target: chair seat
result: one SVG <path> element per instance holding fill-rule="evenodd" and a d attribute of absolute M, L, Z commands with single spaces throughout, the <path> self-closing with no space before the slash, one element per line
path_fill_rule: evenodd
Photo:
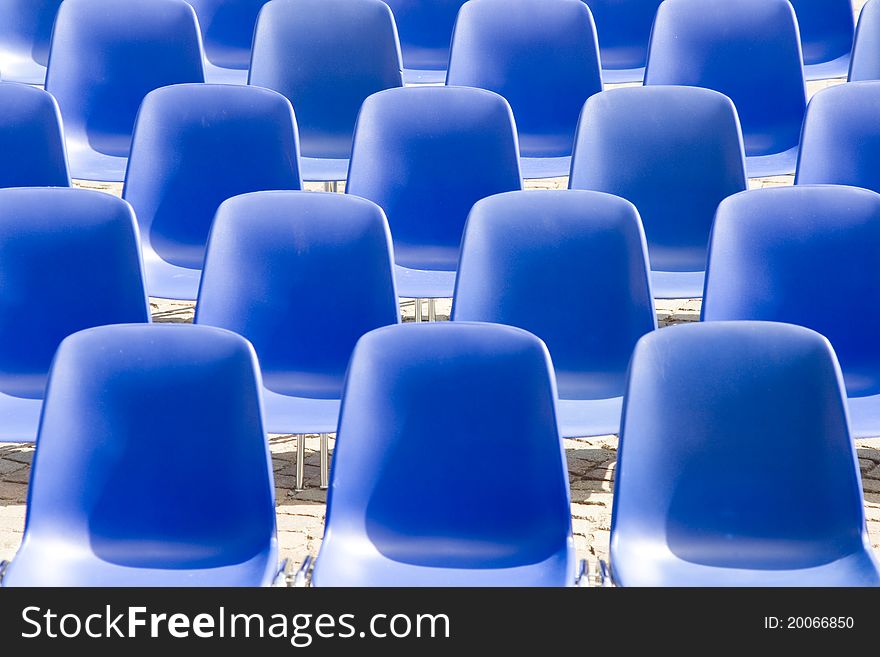
<path fill-rule="evenodd" d="M 320 399 L 290 396 L 275 392 L 263 387 L 263 401 L 266 432 L 273 434 L 305 434 L 336 433 L 341 403 L 338 399 Z"/>
<path fill-rule="evenodd" d="M 758 178 L 783 175 L 791 175 L 795 173 L 798 155 L 799 145 L 782 152 L 767 155 L 755 156 L 746 156 L 746 164 L 747 174 L 749 178 Z"/>
<path fill-rule="evenodd" d="M 109 155 L 94 150 L 85 143 L 68 139 L 67 146 L 69 166 L 71 178 L 83 180 L 103 182 L 122 182 L 125 178 L 128 157 Z"/>
<path fill-rule="evenodd" d="M 322 587 L 349 586 L 388 587 L 464 587 L 479 586 L 496 587 L 549 586 L 556 587 L 573 585 L 575 575 L 571 568 L 576 562 L 573 545 L 569 539 L 568 549 L 563 549 L 542 561 L 521 566 L 500 568 L 454 568 L 434 567 L 404 563 L 390 559 L 382 554 L 371 543 L 365 543 L 359 535 L 350 542 L 343 539 L 324 544 L 330 546 L 358 545 L 356 552 L 334 547 L 322 548 L 313 574 L 312 585 Z"/>
<path fill-rule="evenodd" d="M 119 565 L 106 561 L 93 553 L 83 552 L 79 546 L 73 546 L 64 542 L 30 541 L 26 540 L 9 566 L 3 581 L 5 587 L 26 586 L 77 587 L 87 586 L 160 587 L 252 587 L 271 585 L 277 573 L 277 549 L 267 550 L 242 563 L 205 568 L 175 568 L 172 563 L 166 568 L 144 568 Z"/>
<path fill-rule="evenodd" d="M 248 83 L 248 76 L 249 72 L 247 68 L 243 69 L 221 67 L 213 64 L 205 59 L 204 63 L 205 83 L 222 84 L 245 85 Z"/>
<path fill-rule="evenodd" d="M 170 263 L 161 258 L 144 239 L 142 244 L 146 289 L 149 296 L 169 299 L 193 301 L 197 298 L 202 270 L 178 266 Z"/>
<path fill-rule="evenodd" d="M 343 181 L 347 179 L 349 159 L 324 158 L 302 157 L 300 158 L 300 170 L 303 181 L 310 182 L 332 182 Z"/>
<path fill-rule="evenodd" d="M 8 81 L 40 86 L 44 85 L 46 76 L 46 67 L 29 58 L 18 58 L 13 60 L 5 59 L 0 62 L 0 78 L 3 81 Z"/>
<path fill-rule="evenodd" d="M 602 79 L 604 84 L 643 83 L 645 68 L 643 65 L 642 67 L 625 69 L 602 69 Z"/>
<path fill-rule="evenodd" d="M 35 442 L 43 403 L 43 398 L 28 398 L 14 396 L 0 392 L 0 442 L 29 443 Z"/>
<path fill-rule="evenodd" d="M 430 270 L 412 269 L 395 264 L 395 276 L 398 296 L 406 298 L 452 298 L 454 290 L 456 271 Z"/>
<path fill-rule="evenodd" d="M 410 69 L 404 68 L 402 72 L 404 85 L 427 84 L 445 84 L 447 71 L 445 69 L 435 70 L 431 69 L 427 70 L 423 69 Z"/>
<path fill-rule="evenodd" d="M 523 179 L 538 179 L 564 177 L 569 175 L 571 166 L 571 156 L 562 156 L 560 157 L 522 157 L 520 161 Z"/>
<path fill-rule="evenodd" d="M 619 433 L 623 398 L 619 397 L 605 399 L 583 400 L 560 399 L 557 404 L 558 414 L 558 421 L 561 435 L 568 438 L 610 435 Z"/>
<path fill-rule="evenodd" d="M 880 586 L 880 574 L 870 553 L 866 549 L 823 564 L 812 567 L 789 569 L 754 569 L 712 566 L 685 561 L 677 557 L 661 544 L 652 543 L 628 544 L 621 539 L 617 555 L 626 555 L 627 569 L 622 573 L 612 568 L 615 583 L 624 586 L 652 586 L 667 587 L 676 586 L 751 587 L 783 587 L 816 586 L 833 587 Z"/>
<path fill-rule="evenodd" d="M 805 79 L 809 81 L 818 80 L 840 78 L 846 78 L 848 74 L 850 62 L 850 53 L 847 53 L 835 59 L 817 64 L 809 64 L 804 66 Z"/>
<path fill-rule="evenodd" d="M 848 397 L 847 402 L 849 413 L 851 433 L 854 438 L 867 438 L 880 437 L 880 394 L 857 397 Z"/>
<path fill-rule="evenodd" d="M 681 272 L 651 271 L 652 283 L 652 292 L 655 299 L 682 299 L 701 298 L 703 294 L 705 271 Z"/>

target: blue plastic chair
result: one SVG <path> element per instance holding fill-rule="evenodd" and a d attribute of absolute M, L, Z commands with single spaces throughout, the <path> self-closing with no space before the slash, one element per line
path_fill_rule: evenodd
<path fill-rule="evenodd" d="M 848 429 L 839 365 L 826 339 L 805 327 L 764 322 L 711 322 L 672 327 L 648 334 L 637 344 L 630 369 L 616 471 L 610 545 L 611 575 L 617 586 L 878 586 L 880 577 L 866 530 L 859 468 Z"/>
<path fill-rule="evenodd" d="M 46 87 L 57 99 L 62 114 L 72 177 L 78 179 L 118 182 L 123 180 L 137 111 L 143 99 L 151 90 L 171 84 L 203 81 L 200 40 L 195 13 L 187 3 L 180 0 L 65 0 L 58 13 L 52 40 Z"/>
<path fill-rule="evenodd" d="M 853 47 L 848 77 L 848 81 L 880 80 L 880 0 L 870 0 L 863 7 L 860 14 Z"/>
<path fill-rule="evenodd" d="M 251 58 L 251 47 L 258 15 L 267 0 L 187 0 L 196 10 L 202 35 L 205 59 L 205 76 L 208 83 L 246 84 L 248 76 L 248 71 Z"/>
<path fill-rule="evenodd" d="M 135 209 L 141 233 L 148 293 L 152 296 L 176 299 L 196 299 L 206 243 L 215 212 L 226 198 L 253 191 L 300 188 L 297 130 L 292 108 L 286 98 L 274 91 L 250 86 L 192 84 L 167 87 L 149 93 L 138 116 L 123 196 Z"/>
<path fill-rule="evenodd" d="M 880 192 L 880 126 L 877 115 L 880 99 L 880 81 L 866 81 L 839 85 L 821 90 L 811 100 L 803 127 L 802 147 L 795 180 L 796 184 L 840 184 L 861 187 Z"/>
<path fill-rule="evenodd" d="M 31 442 L 35 440 L 51 360 L 60 342 L 67 336 L 82 329 L 105 324 L 149 321 L 149 310 L 144 288 L 134 217 L 130 207 L 119 199 L 97 191 L 65 188 L 18 188 L 0 190 L 0 388 L 0 442 Z"/>
<path fill-rule="evenodd" d="M 363 104 L 356 126 L 346 192 L 372 200 L 385 210 L 391 228 L 394 244 L 398 293 L 404 297 L 433 299 L 452 296 L 462 233 L 468 212 L 476 201 L 492 194 L 520 189 L 522 185 L 516 132 L 510 107 L 502 97 L 492 92 L 474 88 L 422 86 L 387 90 L 370 96 Z"/>
<path fill-rule="evenodd" d="M 728 95 L 736 106 L 742 124 L 749 177 L 758 177 L 789 174 L 794 172 L 806 102 L 805 84 L 797 23 L 793 9 L 787 0 L 665 0 L 659 8 L 653 30 L 645 79 L 647 85 L 684 85 L 710 88 Z"/>
<path fill-rule="evenodd" d="M 552 365 L 542 342 L 522 329 L 490 324 L 444 322 L 391 326 L 373 331 L 358 341 L 347 376 L 329 494 L 324 538 L 311 580 L 315 586 L 563 586 L 575 583 L 575 564 L 566 463 L 556 423 Z"/>
<path fill-rule="evenodd" d="M 41 86 L 45 80 L 50 40 L 55 17 L 62 0 L 4 0 L 0 7 L 0 76 L 5 81 L 12 81 Z"/>
<path fill-rule="evenodd" d="M 385 89 L 402 86 L 400 53 L 394 19 L 387 5 L 378 0 L 271 0 L 262 10 L 256 29 L 249 83 L 278 91 L 290 99 L 295 108 L 300 134 L 302 156 L 301 163 L 303 178 L 308 181 L 336 182 L 346 178 L 355 122 L 362 103 L 371 94 Z"/>
<path fill-rule="evenodd" d="M 852 431 L 855 437 L 880 437 L 880 309 L 874 300 L 880 298 L 880 275 L 876 265 L 880 258 L 880 194 L 855 187 L 820 185 L 758 190 L 738 194 L 720 204 L 712 236 L 704 302 L 702 309 L 704 320 L 754 319 L 786 322 L 805 326 L 827 336 L 840 360 L 846 382 Z M 837 307 L 847 307 L 846 315 L 828 310 Z"/>
<path fill-rule="evenodd" d="M 649 40 L 656 12 L 662 0 L 585 0 L 589 6 L 594 17 L 600 37 L 600 48 L 604 82 L 609 83 L 643 82 Z"/>
<path fill-rule="evenodd" d="M 850 64 L 850 54 L 853 44 L 855 24 L 852 0 L 790 0 L 796 14 L 798 22 L 804 61 L 804 72 L 807 80 L 813 80 L 846 77 Z"/>
<path fill-rule="evenodd" d="M 735 109 L 728 98 L 714 91 L 692 87 L 657 86 L 613 89 L 594 96 L 585 104 L 578 129 L 569 184 L 572 189 L 590 189 L 622 196 L 635 204 L 644 223 L 651 263 L 654 295 L 658 298 L 695 298 L 702 294 L 707 245 L 714 215 L 720 201 L 731 194 L 744 190 L 747 186 L 742 139 Z"/>
<path fill-rule="evenodd" d="M 62 342 L 52 368 L 30 483 L 28 510 L 23 543 L 3 578 L 3 586 L 255 586 L 271 584 L 278 570 L 272 465 L 261 419 L 259 377 L 254 351 L 243 338 L 221 329 L 180 325 L 121 325 L 95 328 L 77 333 Z"/>
<path fill-rule="evenodd" d="M 445 81 L 451 39 L 458 11 L 466 0 L 388 0 L 388 4 L 392 11 L 399 31 L 404 69 L 403 74 L 405 82 L 412 84 L 418 83 L 441 84 Z"/>
<path fill-rule="evenodd" d="M 595 26 L 588 7 L 579 0 L 470 0 L 460 9 L 452 41 L 447 80 L 448 85 L 478 87 L 499 93 L 511 104 L 516 121 L 521 152 L 523 177 L 528 179 L 568 176 L 574 134 L 581 108 L 588 97 L 603 90 Z"/>
<path fill-rule="evenodd" d="M 0 82 L 0 154 L 0 188 L 11 187 L 69 186 L 70 182 L 58 105 L 50 94 L 38 88 L 23 84 Z"/>
<path fill-rule="evenodd" d="M 626 370 L 636 341 L 657 326 L 650 286 L 649 269 L 645 239 L 637 211 L 631 203 L 615 196 L 591 191 L 531 190 L 500 194 L 477 202 L 470 214 L 465 231 L 455 292 L 452 319 L 490 322 L 517 326 L 538 335 L 547 345 L 553 360 L 559 396 L 558 413 L 561 434 L 567 437 L 618 434 Z"/>
<path fill-rule="evenodd" d="M 328 459 L 328 434 L 336 432 L 344 376 L 354 345 L 364 332 L 399 321 L 399 310 L 394 285 L 390 233 L 382 210 L 370 201 L 352 196 L 294 191 L 255 192 L 226 200 L 218 211 L 212 228 L 194 322 L 229 329 L 246 337 L 254 345 L 261 365 L 266 428 L 270 433 L 300 434 L 296 472 L 296 488 L 303 488 L 304 443 L 301 434 L 321 433 L 321 487 L 327 487 Z"/>

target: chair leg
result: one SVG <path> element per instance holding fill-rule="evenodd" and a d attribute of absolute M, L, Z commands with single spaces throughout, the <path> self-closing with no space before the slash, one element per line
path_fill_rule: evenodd
<path fill-rule="evenodd" d="M 320 436 L 320 489 L 327 489 L 329 485 L 329 434 L 323 432 Z"/>
<path fill-rule="evenodd" d="M 415 322 L 423 322 L 422 315 L 422 299 L 414 299 L 415 307 Z"/>
<path fill-rule="evenodd" d="M 432 298 L 428 300 L 428 322 L 436 322 L 436 299 Z"/>
<path fill-rule="evenodd" d="M 338 181 L 324 181 L 324 192 L 330 192 L 334 193 L 338 192 Z"/>
<path fill-rule="evenodd" d="M 300 434 L 297 438 L 297 454 L 295 468 L 295 490 L 299 491 L 303 490 L 304 482 L 304 468 L 305 446 L 305 434 Z"/>

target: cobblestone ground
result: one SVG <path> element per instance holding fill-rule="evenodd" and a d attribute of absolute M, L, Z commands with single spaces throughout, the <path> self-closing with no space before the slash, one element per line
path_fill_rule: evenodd
<path fill-rule="evenodd" d="M 571 487 L 573 525 L 577 552 L 594 563 L 597 558 L 607 558 L 617 437 L 607 436 L 590 439 L 566 439 L 565 444 Z M 294 481 L 296 436 L 270 436 L 270 445 L 275 473 L 278 534 L 282 556 L 298 564 L 307 553 L 316 554 L 323 534 L 326 493 L 319 489 L 318 436 L 306 437 L 306 490 L 296 492 Z M 0 559 L 11 559 L 21 540 L 24 522 L 28 480 L 34 446 L 0 443 Z M 880 439 L 856 441 L 863 482 L 867 522 L 872 544 L 880 557 Z M 699 320 L 700 299 L 657 301 L 658 323 L 662 326 Z M 193 313 L 192 303 L 153 299 L 151 303 L 153 319 L 158 322 L 191 322 Z M 751 189 L 792 184 L 792 175 L 750 180 Z M 528 188 L 565 189 L 567 182 L 565 178 L 527 182 Z M 78 186 L 96 189 L 120 195 L 122 185 L 78 182 Z M 437 320 L 448 320 L 451 302 L 442 300 L 437 303 Z M 827 80 L 808 83 L 808 95 L 842 80 Z M 402 306 L 403 319 L 411 321 L 414 317 L 413 301 L 403 301 Z M 853 5 L 859 10 L 866 0 L 856 0 Z M 308 189 L 319 190 L 321 185 L 307 185 Z M 423 308 L 423 316 L 427 318 L 427 308 Z"/>

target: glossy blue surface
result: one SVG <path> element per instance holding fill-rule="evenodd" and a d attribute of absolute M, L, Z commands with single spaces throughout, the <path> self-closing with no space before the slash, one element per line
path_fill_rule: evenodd
<path fill-rule="evenodd" d="M 193 7 L 197 14 L 202 37 L 205 57 L 205 80 L 210 83 L 246 84 L 251 54 L 251 48 L 257 17 L 266 0 L 187 0 Z"/>
<path fill-rule="evenodd" d="M 804 70 L 806 79 L 811 80 L 829 78 L 837 78 L 846 76 L 850 63 L 850 52 L 853 46 L 855 24 L 852 0 L 790 0 L 797 17 L 804 61 Z"/>
<path fill-rule="evenodd" d="M 391 8 L 398 28 L 403 60 L 405 81 L 409 83 L 444 83 L 447 65 L 449 57 L 449 49 L 457 13 L 466 0 L 390 0 L 386 3 Z"/>
<path fill-rule="evenodd" d="M 575 565 L 567 471 L 555 415 L 555 393 L 552 368 L 544 343 L 521 329 L 497 325 L 459 322 L 437 322 L 385 327 L 364 335 L 355 349 L 347 377 L 330 484 L 325 534 L 311 581 L 317 586 L 563 586 L 574 584 Z"/>
<path fill-rule="evenodd" d="M 553 360 L 559 397 L 558 417 L 562 436 L 573 437 L 618 434 L 626 370 L 636 341 L 656 326 L 645 239 L 637 211 L 632 204 L 616 196 L 591 191 L 531 190 L 501 194 L 478 201 L 471 212 L 465 231 L 453 305 L 452 319 L 490 322 L 518 326 L 540 337 L 546 344 Z"/>
<path fill-rule="evenodd" d="M 80 332 L 63 341 L 53 364 L 30 482 L 28 511 L 23 542 L 4 579 L 3 586 L 256 586 L 270 584 L 277 570 L 274 489 L 268 446 L 261 422 L 259 376 L 254 351 L 244 339 L 221 329 L 183 325 L 126 325 L 100 327 Z M 147 420 L 147 415 L 161 419 L 161 426 Z"/>
<path fill-rule="evenodd" d="M 615 481 L 610 551 L 612 577 L 619 586 L 877 586 L 880 578 L 867 535 L 858 462 L 848 429 L 842 377 L 833 352 L 824 337 L 803 327 L 765 322 L 709 322 L 667 328 L 647 334 L 635 348 L 626 394 Z"/>
<path fill-rule="evenodd" d="M 65 0 L 58 13 L 51 48 L 45 88 L 57 99 L 62 114 L 72 178 L 101 181 L 123 181 L 136 115 L 143 99 L 151 90 L 171 84 L 203 81 L 200 41 L 195 13 L 190 5 L 182 0 Z"/>
<path fill-rule="evenodd" d="M 302 175 L 306 181 L 338 181 L 346 178 L 355 122 L 362 103 L 371 94 L 385 89 L 402 86 L 400 54 L 393 17 L 387 5 L 378 0 L 271 0 L 261 12 L 255 35 L 250 84 L 273 89 L 285 95 L 294 105 L 300 135 Z"/>
<path fill-rule="evenodd" d="M 754 319 L 786 322 L 806 326 L 827 337 L 839 358 L 850 400 L 850 421 L 854 437 L 880 437 L 880 346 L 876 339 L 880 329 L 880 308 L 873 300 L 880 297 L 880 194 L 855 187 L 821 185 L 754 190 L 731 197 L 722 203 L 717 215 L 711 243 L 703 311 L 704 320 Z M 835 307 L 846 307 L 846 313 L 828 311 Z"/>
<path fill-rule="evenodd" d="M 5 81 L 15 81 L 29 84 L 42 85 L 45 79 L 50 40 L 55 17 L 62 0 L 4 0 L 0 5 L 0 78 Z"/>
<path fill-rule="evenodd" d="M 422 87 L 387 90 L 369 97 L 364 104 L 357 123 L 346 192 L 373 200 L 384 209 L 392 230 L 396 263 L 404 272 L 398 278 L 398 292 L 405 297 L 451 297 L 463 226 L 474 201 L 492 194 L 521 188 L 517 140 L 511 111 L 507 102 L 497 94 L 483 90 L 463 87 Z"/>
<path fill-rule="evenodd" d="M 492 92 L 468 87 L 423 87 L 384 90 L 366 99 L 357 122 L 346 192 L 372 200 L 385 210 L 392 231 L 396 264 L 406 270 L 397 280 L 398 293 L 404 297 L 451 297 L 463 228 L 470 209 L 477 200 L 493 194 L 521 188 L 517 138 L 510 106 L 502 97 Z"/>
<path fill-rule="evenodd" d="M 6 187 L 69 186 L 70 182 L 60 116 L 57 104 L 50 94 L 38 88 L 18 83 L 0 83 L 0 154 L 0 188 Z"/>
<path fill-rule="evenodd" d="M 592 12 L 599 34 L 603 78 L 606 83 L 643 82 L 649 40 L 656 12 L 662 0 L 585 0 Z"/>
<path fill-rule="evenodd" d="M 693 298 L 701 295 L 709 234 L 716 209 L 721 199 L 747 188 L 742 140 L 735 109 L 728 98 L 714 91 L 691 87 L 656 86 L 613 89 L 594 96 L 585 104 L 578 129 L 569 184 L 572 189 L 589 189 L 611 193 L 626 198 L 636 206 L 643 221 L 650 255 L 654 295 L 659 298 Z"/>
<path fill-rule="evenodd" d="M 79 330 L 105 324 L 149 321 L 148 304 L 144 289 L 134 216 L 129 206 L 119 199 L 97 191 L 65 188 L 0 189 L 0 379 L 0 442 L 31 442 L 35 440 L 46 380 L 52 358 L 61 340 Z"/>
<path fill-rule="evenodd" d="M 266 429 L 271 433 L 335 433 L 344 376 L 355 342 L 371 329 L 398 322 L 399 310 L 394 285 L 390 234 L 382 210 L 369 201 L 352 196 L 297 191 L 250 193 L 227 200 L 218 211 L 210 238 L 194 322 L 226 328 L 247 337 L 257 350 L 263 378 Z"/>
<path fill-rule="evenodd" d="M 228 198 L 251 191 L 300 188 L 296 123 L 290 102 L 275 91 L 250 86 L 192 84 L 172 86 L 157 90 L 148 95 L 138 116 L 123 196 L 134 207 L 140 227 L 148 292 L 152 296 L 179 299 L 196 299 L 206 243 L 214 215 L 221 203 Z"/>
<path fill-rule="evenodd" d="M 761 177 L 794 173 L 800 134 L 806 103 L 806 96 L 801 51 L 795 14 L 788 0 L 666 0 L 659 8 L 653 30 L 645 81 L 649 85 L 687 85 L 714 89 L 730 97 L 736 107 L 742 124 L 749 177 Z"/>
<path fill-rule="evenodd" d="M 877 109 L 880 104 L 880 81 L 865 81 L 843 84 L 821 90 L 811 100 L 803 127 L 802 147 L 795 180 L 795 184 L 836 184 L 857 186 L 880 192 L 880 124 L 877 119 Z"/>
<path fill-rule="evenodd" d="M 860 15 L 853 48 L 848 77 L 849 81 L 874 80 L 880 80 L 880 0 L 870 0 L 863 7 Z"/>
<path fill-rule="evenodd" d="M 517 126 L 524 178 L 557 177 L 567 175 L 578 116 L 587 98 L 603 89 L 595 27 L 589 8 L 580 0 L 522 0 L 512 3 L 507 0 L 470 0 L 460 10 L 453 36 L 446 84 L 484 88 L 502 95 L 511 105 Z"/>

